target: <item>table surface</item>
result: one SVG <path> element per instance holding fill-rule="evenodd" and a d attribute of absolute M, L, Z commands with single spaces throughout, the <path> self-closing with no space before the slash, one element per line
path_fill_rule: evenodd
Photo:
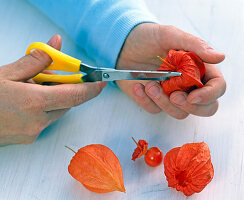
<path fill-rule="evenodd" d="M 227 82 L 227 92 L 220 100 L 219 110 L 213 117 L 205 118 L 191 116 L 184 120 L 176 120 L 163 113 L 153 115 L 145 112 L 116 87 L 107 86 L 100 96 L 84 104 L 73 109 L 59 120 L 43 131 L 35 142 L 29 145 L 12 145 L 0 148 L 0 200 L 74 200 L 101 199 L 112 200 L 116 199 L 131 200 L 186 199 L 184 195 L 168 187 L 164 174 L 162 165 L 156 168 L 147 167 L 142 158 L 135 163 L 130 160 L 135 145 L 131 139 L 131 135 L 138 139 L 146 139 L 150 145 L 160 147 L 165 154 L 172 148 L 191 142 L 199 142 L 204 141 L 209 145 L 215 172 L 214 179 L 201 193 L 193 195 L 187 199 L 201 200 L 220 200 L 227 199 L 237 200 L 244 198 L 244 107 L 244 86 L 243 81 L 244 67 L 242 66 L 244 53 L 244 2 L 240 0 L 200 0 L 196 1 L 188 0 L 147 0 L 149 9 L 158 17 L 162 24 L 171 24 L 200 37 L 209 42 L 212 46 L 226 54 L 226 60 L 219 66 L 223 73 Z M 42 14 L 24 0 L 0 0 L 0 65 L 10 63 L 22 56 L 30 43 L 38 41 L 46 42 L 52 35 L 59 33 L 63 38 L 63 51 L 75 57 L 85 60 L 89 63 L 93 62 L 65 33 Z M 67 168 L 73 154 L 63 146 L 68 145 L 76 150 L 91 143 L 103 144 L 111 148 L 118 157 L 122 165 L 126 194 L 117 192 L 106 194 L 96 194 L 87 190 L 69 175 Z"/>

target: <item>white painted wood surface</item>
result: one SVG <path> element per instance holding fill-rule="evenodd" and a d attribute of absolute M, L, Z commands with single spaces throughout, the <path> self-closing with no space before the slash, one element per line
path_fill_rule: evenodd
<path fill-rule="evenodd" d="M 156 115 L 146 113 L 124 94 L 119 89 L 108 86 L 99 97 L 72 110 L 61 119 L 46 129 L 32 145 L 14 145 L 0 148 L 0 200 L 84 200 L 92 199 L 107 200 L 141 200 L 145 199 L 155 200 L 162 199 L 166 200 L 187 199 L 184 195 L 168 187 L 163 171 L 163 165 L 156 168 L 148 168 L 142 159 L 134 163 L 130 159 L 135 146 L 130 137 L 146 139 L 150 145 L 160 147 L 165 153 L 174 147 L 183 145 L 184 143 L 205 141 L 210 147 L 215 173 L 213 181 L 200 193 L 187 198 L 197 200 L 237 200 L 244 199 L 244 93 L 244 86 L 243 81 L 244 69 L 243 65 L 244 49 L 244 0 L 200 0 L 196 1 L 188 0 L 145 0 L 150 8 L 163 24 L 170 24 L 203 38 L 217 49 L 226 53 L 226 59 L 220 66 L 227 82 L 227 92 L 220 100 L 219 112 L 210 118 L 202 118 L 191 116 L 185 120 L 179 121 L 172 118 L 163 113 Z M 62 35 L 64 52 L 88 62 L 93 62 L 71 40 L 64 32 L 33 7 L 23 0 L 0 0 L 0 65 L 10 63 L 22 56 L 30 43 L 37 41 L 45 42 L 54 34 L 58 33 Z M 75 149 L 92 143 L 103 144 L 111 148 L 118 157 L 123 169 L 126 194 L 117 192 L 106 194 L 97 194 L 91 193 L 69 175 L 67 168 L 73 154 L 63 146 L 67 145 Z"/>

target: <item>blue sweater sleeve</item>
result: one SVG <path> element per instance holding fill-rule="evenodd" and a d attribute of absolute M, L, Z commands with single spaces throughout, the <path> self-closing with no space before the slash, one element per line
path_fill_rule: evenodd
<path fill-rule="evenodd" d="M 68 35 L 82 48 L 93 58 L 98 66 L 107 67 L 111 68 L 115 67 L 118 56 L 126 38 L 132 29 L 139 24 L 147 22 L 157 22 L 153 15 L 150 14 L 142 0 L 28 0 L 42 12 L 46 14 L 52 21 L 65 30 Z"/>

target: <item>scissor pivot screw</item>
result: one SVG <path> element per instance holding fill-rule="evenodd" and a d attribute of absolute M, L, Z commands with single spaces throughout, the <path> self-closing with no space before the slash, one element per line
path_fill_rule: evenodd
<path fill-rule="evenodd" d="M 110 77 L 109 74 L 105 73 L 104 72 L 103 76 L 106 80 L 107 79 Z"/>

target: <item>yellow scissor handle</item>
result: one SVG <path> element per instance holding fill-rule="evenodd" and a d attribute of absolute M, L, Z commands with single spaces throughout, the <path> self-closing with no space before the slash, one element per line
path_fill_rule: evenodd
<path fill-rule="evenodd" d="M 66 71 L 69 72 L 78 73 L 80 69 L 80 67 L 81 61 L 77 59 L 63 53 L 44 43 L 38 42 L 36 42 L 31 44 L 28 48 L 26 52 L 26 55 L 31 53 L 32 50 L 37 49 L 43 50 L 45 52 L 52 58 L 53 63 L 45 69 L 50 70 Z M 82 74 L 68 75 L 55 75 L 39 73 L 38 75 L 33 78 L 34 81 L 38 83 L 48 82 L 67 83 L 79 83 L 83 82 L 82 78 L 80 77 L 84 76 Z"/>
<path fill-rule="evenodd" d="M 83 76 L 82 74 L 66 75 L 56 75 L 40 73 L 39 74 L 32 78 L 36 83 L 52 82 L 57 83 L 69 84 L 78 83 L 83 83 L 82 76 Z"/>

